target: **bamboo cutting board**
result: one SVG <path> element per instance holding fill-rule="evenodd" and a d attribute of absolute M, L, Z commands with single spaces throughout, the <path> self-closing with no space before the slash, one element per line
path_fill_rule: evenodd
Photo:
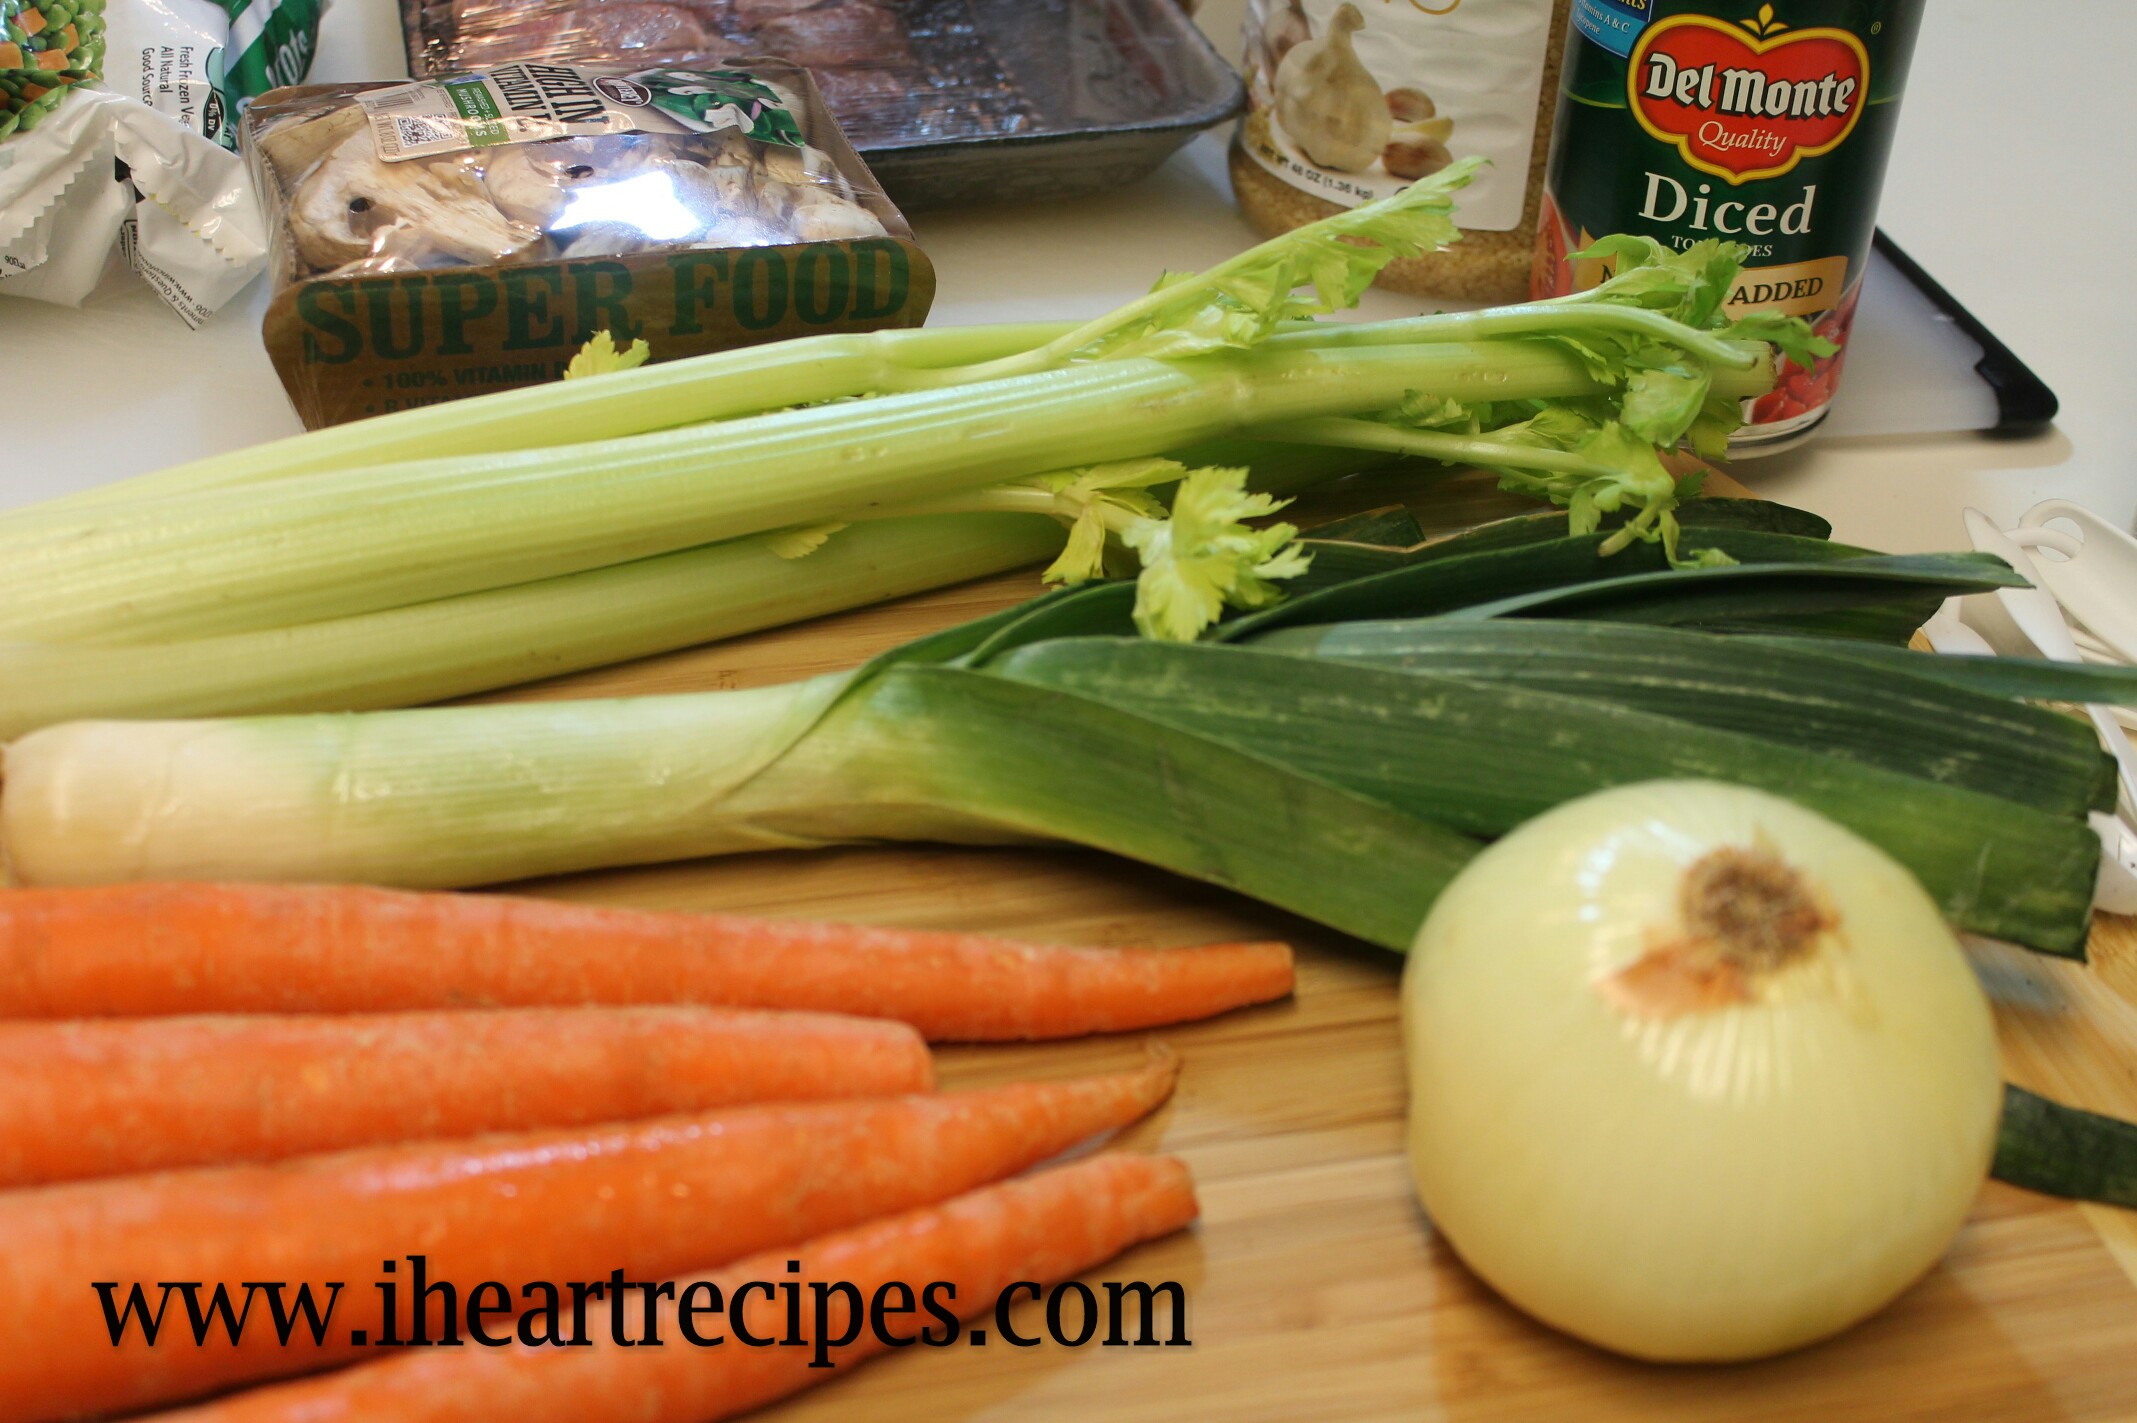
<path fill-rule="evenodd" d="M 1195 1230 L 1139 1248 L 1086 1278 L 1182 1284 L 1191 1348 L 1007 1348 L 998 1339 L 883 1358 L 761 1416 L 787 1423 L 856 1419 L 1277 1423 L 1323 1419 L 1474 1423 L 1520 1420 L 1972 1420 L 2137 1420 L 2137 1214 L 2064 1202 L 1991 1183 L 1946 1261 L 1887 1311 L 1840 1339 L 1775 1361 L 1731 1368 L 1662 1368 L 1622 1362 L 1529 1323 L 1466 1272 L 1416 1208 L 1402 1156 L 1403 1077 L 1396 1014 L 1398 958 L 1232 895 L 1089 851 L 907 847 L 764 855 L 542 882 L 534 892 L 593 902 L 993 932 L 1042 941 L 1125 945 L 1281 936 L 1298 947 L 1299 985 L 1293 1000 L 1164 1033 L 1185 1064 L 1176 1098 L 1122 1144 L 1183 1154 L 1197 1176 L 1205 1215 Z M 2088 967 L 1981 944 L 1976 959 L 1996 1001 L 2009 1078 L 2066 1102 L 2137 1118 L 2137 921 L 2100 919 Z M 1039 591 L 1024 573 L 508 694 L 544 698 L 753 686 L 847 666 L 916 635 L 994 610 Z M 1140 1041 L 1113 1037 L 1063 1044 L 944 1050 L 946 1087 L 1119 1068 L 1141 1060 Z M 1477 483 L 1456 483 L 1412 504 L 1429 526 L 1452 527 L 1506 511 Z"/>

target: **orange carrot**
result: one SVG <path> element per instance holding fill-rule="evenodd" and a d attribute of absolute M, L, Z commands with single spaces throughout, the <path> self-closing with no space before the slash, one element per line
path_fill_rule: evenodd
<path fill-rule="evenodd" d="M 1147 1112 L 1171 1090 L 1174 1065 L 1162 1060 L 1133 1073 L 965 1093 L 744 1109 L 591 1130 L 553 1131 L 299 1158 L 271 1167 L 204 1168 L 0 1194 L 0 1421 L 32 1423 L 187 1399 L 233 1383 L 308 1371 L 394 1339 L 411 1340 L 418 1312 L 415 1255 L 424 1257 L 424 1283 L 454 1282 L 461 1319 L 482 1282 L 572 1282 L 664 1278 L 953 1196 L 1013 1173 Z M 183 1299 L 160 1292 L 159 1282 L 203 1282 L 196 1307 L 205 1314 L 219 1286 L 232 1316 L 251 1306 L 241 1343 L 211 1328 L 207 1345 L 194 1345 Z M 269 1300 L 244 1282 L 284 1282 L 283 1315 L 298 1317 L 296 1286 L 308 1284 L 315 1309 L 332 1309 L 323 1341 L 313 1341 L 300 1317 L 290 1346 L 276 1341 Z M 115 1349 L 94 1282 L 113 1282 L 113 1310 L 124 1313 L 136 1282 L 144 1298 Z M 449 1303 L 433 1290 L 424 1322 L 430 1340 L 442 1339 Z M 164 1300 L 157 1343 L 144 1340 L 140 1316 L 156 1312 Z M 389 1313 L 377 1281 L 392 1281 L 398 1303 Z M 511 1298 L 508 1311 L 541 1307 L 532 1296 Z"/>
<path fill-rule="evenodd" d="M 945 1204 L 878 1221 L 682 1281 L 659 1303 L 654 1334 L 647 1334 L 643 1291 L 634 1291 L 623 1338 L 663 1340 L 660 1347 L 618 1347 L 604 1331 L 587 1348 L 509 1347 L 414 1351 L 326 1376 L 244 1393 L 145 1423 L 461 1423 L 474 1418 L 510 1419 L 515 1423 L 713 1423 L 819 1383 L 886 1347 L 838 1284 L 850 1284 L 865 1303 L 887 1286 L 903 1285 L 916 1296 L 933 1281 L 956 1287 L 944 1306 L 966 1320 L 988 1315 L 1004 1289 L 1022 1280 L 1044 1285 L 1071 1277 L 1139 1242 L 1183 1228 L 1198 1214 L 1190 1177 L 1177 1158 L 1109 1154 L 973 1192 Z M 738 1343 L 726 1304 L 751 1281 L 801 1290 L 804 1344 L 751 1347 Z M 784 1301 L 757 1291 L 744 1298 L 741 1321 L 754 1338 L 779 1340 L 787 1330 Z M 691 1318 L 701 1340 L 730 1335 L 720 1347 L 695 1347 L 680 1330 L 676 1304 L 688 1298 L 705 1308 Z M 946 1333 L 947 1325 L 923 1312 L 914 1318 L 885 1317 L 899 1337 Z M 811 1284 L 822 1284 L 825 1315 L 818 1320 Z M 1069 1327 L 1080 1327 L 1075 1306 L 1063 1311 Z"/>
<path fill-rule="evenodd" d="M 1289 947 L 1273 943 L 1112 950 L 1040 947 L 978 936 L 603 908 L 498 896 L 409 893 L 355 887 L 169 884 L 0 892 L 0 1017 L 85 1017 L 237 1012 L 383 1012 L 479 1006 L 564 1006 L 685 1002 L 845 1013 L 905 1020 L 931 1040 L 998 1041 L 1129 1031 L 1196 1019 L 1289 994 L 1293 970 Z"/>
<path fill-rule="evenodd" d="M 192 1166 L 268 1160 L 368 1145 L 618 1121 L 749 1103 L 892 1095 L 929 1090 L 934 1082 L 928 1049 L 911 1027 L 885 1020 L 693 1007 L 510 1010 L 349 1016 L 192 1017 L 0 1023 L 0 1188 Z"/>

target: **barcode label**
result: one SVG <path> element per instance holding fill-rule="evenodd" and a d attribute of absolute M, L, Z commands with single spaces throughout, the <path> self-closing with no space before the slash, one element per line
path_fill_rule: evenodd
<path fill-rule="evenodd" d="M 454 120 L 435 117 L 375 114 L 371 122 L 380 158 L 389 161 L 466 148 L 469 144 L 465 126 Z"/>
<path fill-rule="evenodd" d="M 418 85 L 404 85 L 396 88 L 363 95 L 362 104 L 376 114 L 399 109 L 415 108 L 425 100 L 426 86 Z"/>

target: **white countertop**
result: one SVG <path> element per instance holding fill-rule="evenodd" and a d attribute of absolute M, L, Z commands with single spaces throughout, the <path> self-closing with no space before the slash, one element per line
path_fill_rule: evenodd
<path fill-rule="evenodd" d="M 2063 412 L 2053 432 L 2016 442 L 1976 437 L 1821 439 L 1796 452 L 1738 465 L 1733 472 L 1762 493 L 1824 513 L 1843 539 L 1900 552 L 1965 546 L 1957 511 L 1973 503 L 2007 525 L 2040 498 L 2069 497 L 2128 527 L 2137 508 L 2137 272 L 2124 247 L 2137 222 L 2137 191 L 2118 146 L 2137 129 L 2137 104 L 2122 66 L 2137 42 L 2137 9 L 2119 0 L 2060 0 L 2052 23 L 2023 22 L 2000 0 L 1937 0 L 1922 31 L 1880 219 L 1883 226 L 2059 393 Z M 0 296 L 0 344 L 9 354 L 12 427 L 23 430 L 40 411 L 33 456 L 13 436 L 0 449 L 0 507 L 298 431 L 258 336 L 266 290 L 260 283 L 192 332 L 137 283 L 109 286 L 80 311 Z M 931 325 L 1096 314 L 1143 291 L 1159 269 L 1207 266 L 1253 241 L 1231 202 L 1220 133 L 1203 136 L 1151 178 L 1108 197 L 1038 207 L 917 214 L 912 221 L 941 281 Z M 325 19 L 315 82 L 390 77 L 405 73 L 393 0 L 338 0 Z M 1227 56 L 1236 53 L 1242 0 L 1207 0 L 1200 19 Z M 1408 299 L 1371 293 L 1365 315 L 1396 315 L 1426 308 Z"/>

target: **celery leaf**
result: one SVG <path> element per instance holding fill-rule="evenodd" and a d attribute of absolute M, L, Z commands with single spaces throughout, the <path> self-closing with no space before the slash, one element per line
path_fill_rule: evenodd
<path fill-rule="evenodd" d="M 1071 520 L 1068 540 L 1062 552 L 1043 573 L 1044 582 L 1074 585 L 1104 577 L 1108 532 L 1122 532 L 1142 521 L 1164 519 L 1165 507 L 1145 491 L 1149 486 L 1174 482 L 1182 476 L 1186 468 L 1177 461 L 1153 457 L 1048 473 L 1015 482 L 1053 494 L 1058 513 Z"/>
<path fill-rule="evenodd" d="M 571 359 L 563 373 L 566 379 L 630 370 L 645 363 L 651 354 L 648 344 L 643 338 L 633 340 L 627 348 L 618 349 L 610 330 L 604 329 L 594 333 Z"/>
<path fill-rule="evenodd" d="M 1388 197 L 1341 212 L 1276 237 L 1199 274 L 1166 273 L 1147 295 L 1049 344 L 1048 349 L 1081 358 L 1174 357 L 1257 344 L 1286 321 L 1350 308 L 1389 261 L 1443 248 L 1461 237 L 1453 219 L 1453 193 L 1470 182 L 1483 160 L 1460 161 Z"/>
<path fill-rule="evenodd" d="M 845 523 L 835 522 L 808 526 L 801 526 L 768 532 L 762 536 L 765 546 L 779 558 L 791 561 L 805 557 L 820 548 L 831 536 L 849 526 Z"/>
<path fill-rule="evenodd" d="M 1266 606 L 1283 596 L 1276 582 L 1306 572 L 1311 557 L 1292 543 L 1298 530 L 1286 522 L 1255 529 L 1242 522 L 1274 513 L 1289 502 L 1245 491 L 1246 470 L 1235 468 L 1203 468 L 1189 473 L 1175 494 L 1170 519 L 1147 521 L 1128 530 L 1122 538 L 1143 560 L 1133 617 L 1138 629 L 1153 639 L 1188 642 L 1217 621 L 1225 608 L 1252 609 Z"/>
<path fill-rule="evenodd" d="M 1709 238 L 1679 250 L 1651 238 L 1627 234 L 1607 236 L 1573 256 L 1573 260 L 1608 260 L 1616 262 L 1615 275 L 1593 288 L 1556 300 L 1558 305 L 1611 304 L 1634 306 L 1660 312 L 1697 329 L 1713 328 L 1750 248 Z"/>
<path fill-rule="evenodd" d="M 1768 342 L 1786 359 L 1801 368 L 1809 369 L 1816 359 L 1834 355 L 1840 349 L 1835 343 L 1818 335 L 1801 319 L 1768 312 L 1755 312 L 1728 324 L 1717 333 L 1729 339 Z"/>

